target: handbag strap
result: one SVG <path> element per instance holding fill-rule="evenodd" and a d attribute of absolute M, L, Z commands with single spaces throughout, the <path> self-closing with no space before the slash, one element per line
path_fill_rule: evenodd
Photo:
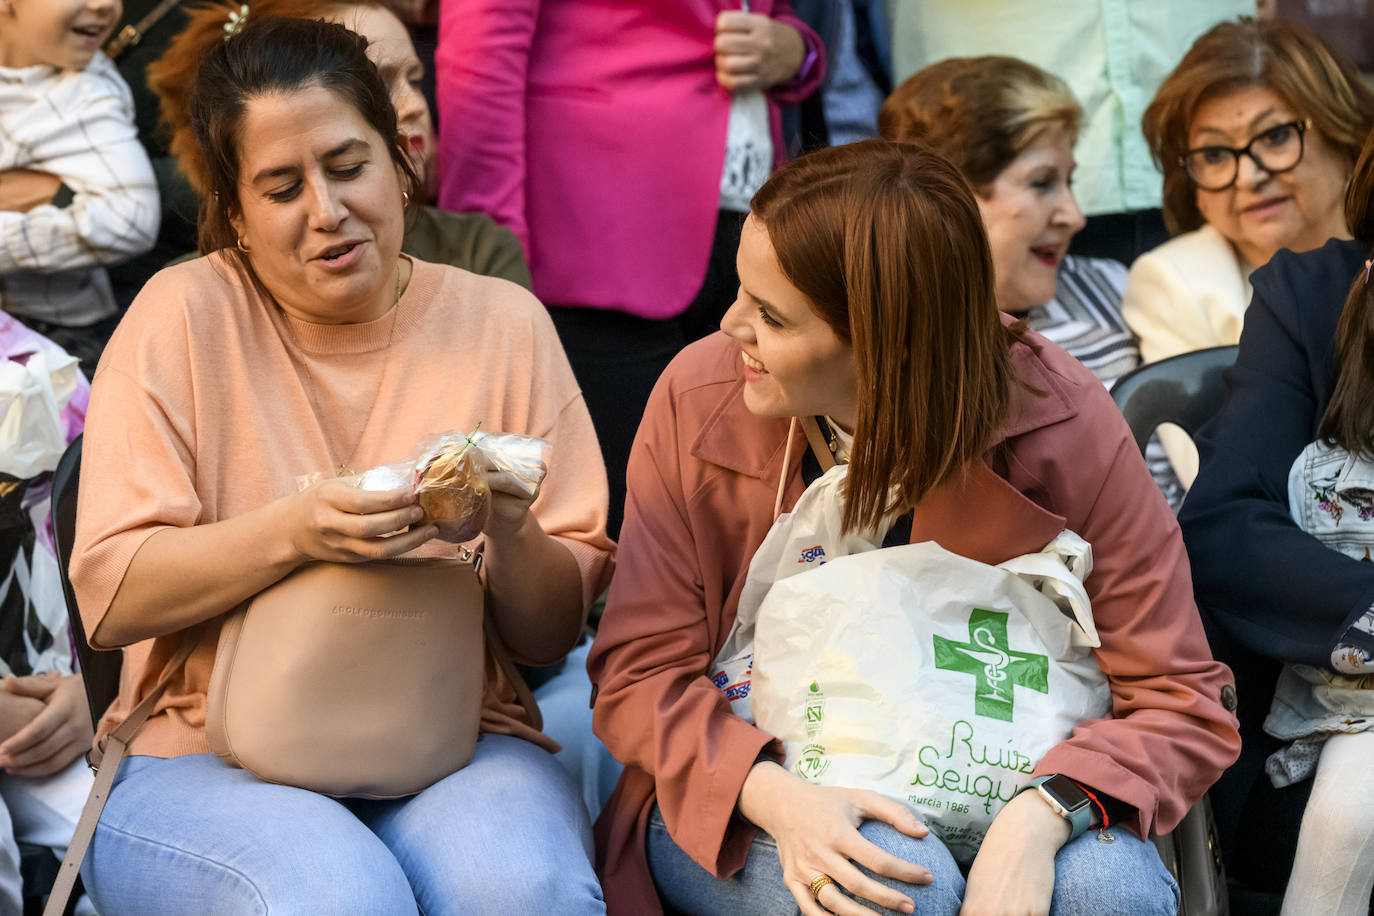
<path fill-rule="evenodd" d="M 187 630 L 178 651 L 168 663 L 153 688 L 134 708 L 125 720 L 100 742 L 88 755 L 91 766 L 98 768 L 93 786 L 84 806 L 44 909 L 43 916 L 60 916 L 64 912 L 121 762 L 125 756 L 129 745 L 151 715 L 173 677 L 184 665 L 199 642 L 199 632 Z"/>
<path fill-rule="evenodd" d="M 824 436 L 815 417 L 809 416 L 803 418 L 792 417 L 789 424 L 782 468 L 780 472 L 773 513 L 774 522 L 781 516 L 793 448 L 794 433 L 799 421 L 823 474 L 837 465 L 833 449 Z"/>
<path fill-rule="evenodd" d="M 801 419 L 801 425 L 806 435 L 811 448 L 820 466 L 823 473 L 829 471 L 837 465 L 837 461 L 831 445 L 823 434 L 815 417 L 810 415 Z"/>
<path fill-rule="evenodd" d="M 524 707 L 531 717 L 531 726 L 538 731 L 542 731 L 543 720 L 542 714 L 532 693 L 525 680 L 511 659 L 496 629 L 491 615 L 488 613 L 484 615 L 484 629 L 490 650 L 498 665 L 515 690 L 518 702 Z"/>
<path fill-rule="evenodd" d="M 517 700 L 530 715 L 533 728 L 538 731 L 542 731 L 543 720 L 541 711 L 526 681 L 512 661 L 496 628 L 490 610 L 484 609 L 483 619 L 484 635 L 491 652 L 501 670 L 516 692 Z M 484 555 L 485 541 L 481 541 L 469 554 L 474 571 L 485 592 L 487 579 L 484 569 Z"/>

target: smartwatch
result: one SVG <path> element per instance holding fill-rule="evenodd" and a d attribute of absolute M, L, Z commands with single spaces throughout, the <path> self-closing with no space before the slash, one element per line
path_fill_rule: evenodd
<path fill-rule="evenodd" d="M 1087 831 L 1090 825 L 1092 816 L 1092 805 L 1089 796 L 1078 784 L 1068 777 L 1061 774 L 1053 774 L 1034 778 L 1019 790 L 1017 794 L 1034 788 L 1049 806 L 1054 811 L 1069 822 L 1071 826 L 1069 841 L 1076 839 Z"/>

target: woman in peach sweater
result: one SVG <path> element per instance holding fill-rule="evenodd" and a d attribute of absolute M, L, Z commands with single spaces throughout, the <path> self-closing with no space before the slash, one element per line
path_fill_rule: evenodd
<path fill-rule="evenodd" d="M 97 373 L 87 428 L 73 580 L 93 645 L 126 648 L 122 692 L 97 731 L 106 735 L 152 687 L 191 627 L 200 630 L 199 643 L 132 744 L 109 799 L 83 874 L 101 912 L 364 912 L 368 913 L 603 912 L 590 857 L 590 827 L 574 787 L 494 666 L 489 671 L 481 739 L 471 764 L 412 797 L 393 801 L 342 801 L 297 788 L 266 784 L 210 755 L 204 727 L 206 694 L 222 614 L 306 563 L 457 552 L 433 538 L 410 491 L 364 492 L 334 478 L 297 492 L 297 476 L 325 469 L 367 467 L 401 458 L 426 434 L 477 425 L 549 439 L 553 464 L 535 501 L 497 491 L 486 530 L 487 602 L 500 636 L 517 659 L 544 664 L 562 657 L 577 638 L 589 598 L 605 584 L 611 547 L 605 537 L 606 483 L 590 421 L 551 324 L 538 302 L 516 285 L 401 256 L 405 205 L 419 192 L 385 88 L 357 36 L 338 25 L 280 18 L 247 26 L 213 49 L 193 91 L 194 124 L 212 179 L 199 239 L 208 256 L 164 271 L 149 283 L 118 330 Z"/>

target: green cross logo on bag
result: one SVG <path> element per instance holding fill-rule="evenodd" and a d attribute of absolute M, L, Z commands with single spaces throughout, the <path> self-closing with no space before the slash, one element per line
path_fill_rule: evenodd
<path fill-rule="evenodd" d="M 1019 686 L 1048 694 L 1048 656 L 1014 651 L 1008 645 L 1007 624 L 1008 614 L 974 607 L 969 618 L 969 643 L 962 643 L 934 634 L 933 639 L 936 668 L 973 675 L 975 679 L 974 715 L 1011 722 L 1013 718 L 1014 687 Z"/>

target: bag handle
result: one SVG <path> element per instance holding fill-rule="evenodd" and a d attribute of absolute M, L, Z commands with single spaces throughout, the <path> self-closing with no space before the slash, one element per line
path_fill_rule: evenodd
<path fill-rule="evenodd" d="M 818 423 L 814 416 L 806 416 L 800 421 L 813 453 L 817 459 L 823 474 L 837 465 L 837 460 Z"/>
<path fill-rule="evenodd" d="M 780 474 L 773 513 L 774 522 L 781 516 L 783 503 L 793 447 L 794 432 L 799 422 L 803 429 L 811 449 L 814 454 L 823 473 L 827 472 L 837 465 L 835 456 L 819 427 L 817 420 L 813 415 L 802 418 L 792 417 L 789 424 L 782 467 Z"/>
<path fill-rule="evenodd" d="M 88 755 L 89 764 L 97 770 L 94 784 L 84 806 L 44 909 L 43 916 L 60 916 L 65 910 L 119 767 L 129 745 L 152 714 L 174 675 L 182 669 L 200 640 L 199 630 L 187 630 L 178 651 L 168 663 L 154 686 L 119 726 L 104 738 Z"/>
<path fill-rule="evenodd" d="M 506 650 L 505 646 L 496 630 L 492 616 L 488 612 L 484 616 L 484 630 L 490 650 L 498 665 L 515 690 L 518 701 L 530 715 L 532 727 L 538 731 L 542 731 L 542 714 L 533 695 L 524 678 L 514 664 Z"/>
<path fill-rule="evenodd" d="M 527 683 L 511 659 L 496 629 L 494 621 L 484 601 L 483 620 L 484 635 L 491 652 L 501 670 L 516 692 L 517 700 L 530 715 L 532 726 L 538 731 L 542 731 L 542 713 Z M 473 549 L 464 551 L 460 558 L 470 560 L 485 595 L 487 580 L 484 570 L 484 540 Z"/>

